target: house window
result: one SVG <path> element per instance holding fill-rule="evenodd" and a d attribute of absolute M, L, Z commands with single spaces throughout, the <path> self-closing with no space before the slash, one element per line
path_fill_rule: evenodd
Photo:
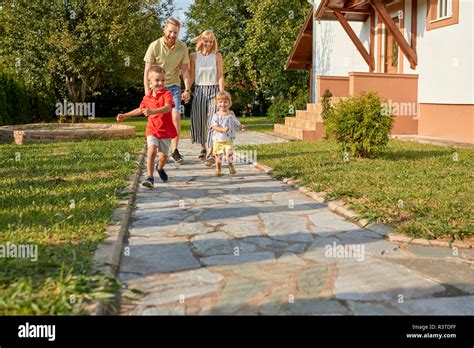
<path fill-rule="evenodd" d="M 437 19 L 440 19 L 452 17 L 453 13 L 453 4 L 452 0 L 438 0 L 438 8 Z"/>
<path fill-rule="evenodd" d="M 451 25 L 459 23 L 459 0 L 427 0 L 427 11 L 426 30 L 430 30 L 440 28 Z"/>

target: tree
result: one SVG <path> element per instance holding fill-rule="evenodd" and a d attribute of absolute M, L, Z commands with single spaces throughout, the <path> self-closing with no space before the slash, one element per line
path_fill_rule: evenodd
<path fill-rule="evenodd" d="M 219 45 L 219 50 L 223 56 L 226 87 L 236 98 L 234 105 L 238 108 L 253 100 L 255 93 L 255 84 L 247 73 L 248 68 L 247 65 L 245 46 L 247 40 L 245 34 L 245 24 L 250 18 L 250 14 L 244 1 L 228 0 L 197 0 L 190 6 L 186 16 L 186 20 L 187 34 L 185 39 L 189 47 L 193 50 L 195 43 L 191 40 L 207 29 L 211 29 L 216 35 Z"/>
<path fill-rule="evenodd" d="M 306 0 L 262 0 L 256 1 L 246 0 L 247 6 L 250 16 L 246 23 L 245 29 L 246 45 L 246 64 L 250 78 L 256 82 L 258 91 L 262 92 L 265 96 L 275 96 L 288 92 L 291 86 L 295 86 L 308 89 L 309 81 L 307 72 L 291 71 L 285 71 L 284 66 L 292 49 L 305 18 L 311 6 Z"/>
<path fill-rule="evenodd" d="M 164 13 L 168 15 L 172 8 L 173 1 L 161 2 L 157 0 L 103 0 L 99 1 L 87 0 L 79 1 L 67 0 L 43 1 L 45 2 L 8 0 L 2 2 L 2 10 L 0 16 L 1 48 L 1 60 L 30 86 L 34 86 L 40 90 L 52 89 L 59 100 L 67 97 L 70 102 L 84 102 L 87 96 L 96 92 L 100 84 L 121 84 L 141 81 L 143 69 L 143 57 L 149 43 L 157 39 L 161 34 L 160 24 Z"/>
<path fill-rule="evenodd" d="M 252 101 L 258 96 L 265 100 L 272 97 L 294 99 L 307 94 L 309 83 L 309 74 L 305 72 L 284 71 L 284 66 L 306 16 L 311 6 L 304 0 L 289 1 L 285 0 L 224 0 L 220 1 L 210 0 L 196 0 L 187 13 L 188 41 L 206 29 L 212 29 L 218 38 L 220 49 L 224 57 L 226 84 L 246 101 Z"/>

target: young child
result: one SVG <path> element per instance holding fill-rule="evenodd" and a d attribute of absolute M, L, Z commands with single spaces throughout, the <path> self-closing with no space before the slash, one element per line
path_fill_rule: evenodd
<path fill-rule="evenodd" d="M 221 165 L 222 155 L 225 153 L 230 174 L 237 174 L 233 162 L 233 140 L 235 140 L 235 127 L 240 126 L 241 131 L 244 131 L 244 125 L 242 125 L 230 109 L 232 102 L 231 95 L 226 91 L 220 91 L 216 97 L 216 105 L 220 110 L 212 116 L 211 123 L 213 146 L 213 153 L 215 157 L 216 169 L 216 176 L 222 176 Z"/>
<path fill-rule="evenodd" d="M 153 66 L 149 69 L 148 78 L 152 88 L 149 92 L 143 99 L 139 107 L 127 113 L 117 115 L 117 121 L 122 121 L 130 117 L 138 116 L 143 114 L 148 118 L 146 130 L 146 137 L 148 150 L 147 155 L 147 167 L 148 177 L 141 185 L 152 189 L 154 185 L 154 165 L 157 152 L 159 153 L 159 160 L 156 169 L 162 181 L 166 182 L 169 179 L 164 169 L 168 156 L 171 140 L 177 136 L 177 132 L 172 120 L 172 115 L 171 111 L 174 106 L 173 96 L 172 92 L 164 87 L 165 83 L 165 70 L 157 66 Z"/>

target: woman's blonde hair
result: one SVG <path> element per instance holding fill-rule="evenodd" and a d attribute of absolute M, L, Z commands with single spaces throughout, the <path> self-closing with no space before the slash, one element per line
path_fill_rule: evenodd
<path fill-rule="evenodd" d="M 229 107 L 233 106 L 232 105 L 232 98 L 230 93 L 226 91 L 219 91 L 215 98 L 215 104 L 217 107 L 219 99 L 220 100 L 227 100 L 229 103 Z"/>
<path fill-rule="evenodd" d="M 203 48 L 203 42 L 201 42 L 205 39 L 208 39 L 209 41 L 213 41 L 213 44 L 211 48 L 211 53 L 216 53 L 218 49 L 218 43 L 216 38 L 212 30 L 205 30 L 198 36 L 193 39 L 194 42 L 196 42 L 196 51 L 202 52 Z"/>

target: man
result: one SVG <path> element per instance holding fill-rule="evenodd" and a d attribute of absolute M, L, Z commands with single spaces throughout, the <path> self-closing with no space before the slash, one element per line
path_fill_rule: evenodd
<path fill-rule="evenodd" d="M 172 91 L 175 106 L 172 110 L 172 115 L 173 123 L 177 131 L 177 137 L 171 140 L 171 158 L 176 162 L 180 163 L 184 160 L 178 150 L 178 143 L 181 132 L 180 121 L 181 99 L 187 104 L 190 99 L 190 88 L 189 59 L 188 50 L 184 42 L 177 40 L 181 26 L 180 22 L 176 19 L 170 18 L 165 23 L 163 37 L 151 43 L 144 58 L 145 63 L 144 74 L 144 79 L 145 95 L 148 95 L 150 88 L 148 80 L 148 71 L 153 65 L 157 65 L 165 69 L 166 75 L 165 87 Z M 180 68 L 181 69 L 185 87 L 185 91 L 181 94 Z"/>

